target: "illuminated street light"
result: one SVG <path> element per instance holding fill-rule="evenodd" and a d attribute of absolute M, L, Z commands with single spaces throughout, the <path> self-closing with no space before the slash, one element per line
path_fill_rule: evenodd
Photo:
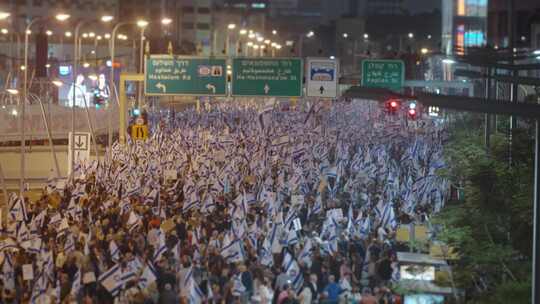
<path fill-rule="evenodd" d="M 53 34 L 53 32 L 49 30 L 48 30 L 45 32 L 47 36 L 52 36 Z"/>
<path fill-rule="evenodd" d="M 448 58 L 446 58 L 442 60 L 442 63 L 452 65 L 450 64 L 455 64 L 456 62 L 455 60 Z"/>
<path fill-rule="evenodd" d="M 147 27 L 149 23 L 148 21 L 144 20 L 138 20 L 136 24 L 137 24 L 138 27 L 143 28 Z"/>
<path fill-rule="evenodd" d="M 343 33 L 342 37 L 343 35 L 343 38 L 348 38 L 348 33 Z"/>
<path fill-rule="evenodd" d="M 255 44 L 251 41 L 249 41 L 248 43 L 247 41 L 247 46 L 250 47 L 251 47 Z"/>
<path fill-rule="evenodd" d="M 263 42 L 264 41 L 264 37 L 260 36 L 259 37 L 258 36 L 256 40 L 258 41 L 256 42 Z"/>
<path fill-rule="evenodd" d="M 277 30 L 272 30 L 272 34 L 275 35 L 277 35 Z"/>
<path fill-rule="evenodd" d="M 26 68 L 23 64 L 20 68 L 22 71 L 26 70 Z"/>
<path fill-rule="evenodd" d="M 253 47 L 255 50 L 259 49 L 259 45 L 255 44 L 254 43 Z"/>
<path fill-rule="evenodd" d="M 0 12 L 0 20 L 4 20 L 10 17 L 11 14 L 7 12 L 1 11 Z"/>
<path fill-rule="evenodd" d="M 32 31 L 31 33 L 31 30 L 27 30 L 26 33 L 27 35 L 31 35 Z"/>
<path fill-rule="evenodd" d="M 228 29 L 231 30 L 235 29 L 236 28 L 236 24 L 232 23 L 230 24 L 228 24 Z"/>
<path fill-rule="evenodd" d="M 71 17 L 69 14 L 57 14 L 55 17 L 57 20 L 62 22 L 65 21 Z"/>
<path fill-rule="evenodd" d="M 245 29 L 241 29 L 239 32 L 240 35 L 245 35 L 249 32 Z"/>
<path fill-rule="evenodd" d="M 310 38 L 314 36 L 316 34 L 312 31 L 309 31 L 306 35 L 306 37 Z"/>
<path fill-rule="evenodd" d="M 427 38 L 428 39 L 432 39 L 432 35 L 428 35 Z"/>
<path fill-rule="evenodd" d="M 87 35 L 91 38 L 94 38 L 95 37 L 95 33 L 93 32 L 91 32 Z"/>
<path fill-rule="evenodd" d="M 105 39 L 110 39 L 111 37 L 112 36 L 108 33 L 107 32 L 104 36 Z"/>
<path fill-rule="evenodd" d="M 278 44 L 274 47 L 279 50 L 283 47 L 279 44 Z"/>
<path fill-rule="evenodd" d="M 369 38 L 369 34 L 366 33 L 363 35 L 364 39 L 368 39 Z"/>
<path fill-rule="evenodd" d="M 408 36 L 410 39 L 414 38 L 414 34 L 412 33 L 408 33 Z"/>
<path fill-rule="evenodd" d="M 425 54 L 429 53 L 429 49 L 425 48 L 422 48 L 421 51 L 421 53 L 425 55 Z"/>
<path fill-rule="evenodd" d="M 87 33 L 83 33 L 82 37 L 84 38 L 88 38 L 89 36 L 89 34 Z"/>
<path fill-rule="evenodd" d="M 95 37 L 97 38 L 96 39 L 99 41 L 103 39 L 104 38 L 100 35 L 99 35 Z"/>
<path fill-rule="evenodd" d="M 165 17 L 165 19 L 164 17 L 161 21 L 161 23 L 164 25 L 169 25 L 171 24 L 173 20 L 170 18 Z"/>
<path fill-rule="evenodd" d="M 72 33 L 70 31 L 66 31 L 68 32 L 65 32 L 65 36 L 69 38 L 70 37 L 72 37 Z"/>
<path fill-rule="evenodd" d="M 253 33 L 249 33 L 248 37 L 249 39 L 253 39 L 257 36 Z"/>
<path fill-rule="evenodd" d="M 101 17 L 101 21 L 106 23 L 111 22 L 114 18 L 113 16 L 109 15 L 105 15 Z"/>
<path fill-rule="evenodd" d="M 263 41 L 265 42 L 264 43 L 268 45 L 269 44 L 271 44 L 271 40 L 267 39 Z"/>
<path fill-rule="evenodd" d="M 332 60 L 336 59 L 335 58 L 335 56 L 330 56 L 329 58 Z"/>

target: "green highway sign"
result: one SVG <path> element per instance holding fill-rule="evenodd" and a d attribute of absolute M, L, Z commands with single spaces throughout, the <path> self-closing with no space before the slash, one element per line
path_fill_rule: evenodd
<path fill-rule="evenodd" d="M 375 60 L 367 59 L 362 61 L 362 86 L 367 87 L 377 87 L 395 90 L 399 90 L 403 87 L 405 70 L 404 62 L 400 60 Z"/>
<path fill-rule="evenodd" d="M 186 95 L 209 96 L 222 96 L 226 95 L 226 59 L 176 56 L 164 55 L 153 55 L 146 59 L 145 80 L 145 95 Z"/>
<path fill-rule="evenodd" d="M 298 97 L 302 96 L 303 65 L 301 59 L 293 58 L 234 58 L 232 66 L 233 70 L 232 85 L 232 96 L 262 96 L 285 97 Z"/>

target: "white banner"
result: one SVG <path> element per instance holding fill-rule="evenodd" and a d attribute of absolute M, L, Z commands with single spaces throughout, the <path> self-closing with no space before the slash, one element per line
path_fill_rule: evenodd
<path fill-rule="evenodd" d="M 49 121 L 49 125 L 53 138 L 58 139 L 68 139 L 68 134 L 71 130 L 72 114 L 72 108 L 58 105 L 44 105 L 46 117 Z M 8 105 L 0 109 L 0 141 L 18 141 L 20 137 L 19 119 L 20 111 L 20 107 Z M 48 139 L 40 107 L 40 105 L 27 105 L 25 109 L 25 135 L 27 140 Z M 106 134 L 108 130 L 108 110 L 104 108 L 99 109 L 89 108 L 89 115 L 96 135 Z M 75 108 L 75 131 L 82 132 L 90 132 L 85 108 Z M 118 130 L 119 120 L 117 108 L 115 107 L 111 113 L 112 117 L 113 129 L 115 132 Z"/>

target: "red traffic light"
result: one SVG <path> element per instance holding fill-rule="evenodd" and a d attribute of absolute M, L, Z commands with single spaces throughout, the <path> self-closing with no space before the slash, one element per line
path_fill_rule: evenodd
<path fill-rule="evenodd" d="M 414 109 L 409 109 L 408 113 L 410 114 L 408 115 L 415 116 L 416 114 L 416 110 Z"/>
<path fill-rule="evenodd" d="M 392 108 L 396 108 L 398 105 L 399 104 L 395 101 L 391 101 L 390 104 L 390 105 Z"/>

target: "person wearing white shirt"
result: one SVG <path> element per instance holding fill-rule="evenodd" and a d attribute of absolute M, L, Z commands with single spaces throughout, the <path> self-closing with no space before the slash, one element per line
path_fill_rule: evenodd
<path fill-rule="evenodd" d="M 309 286 L 306 283 L 303 288 L 299 296 L 299 300 L 300 304 L 311 304 L 312 302 L 313 297 L 312 292 Z"/>

